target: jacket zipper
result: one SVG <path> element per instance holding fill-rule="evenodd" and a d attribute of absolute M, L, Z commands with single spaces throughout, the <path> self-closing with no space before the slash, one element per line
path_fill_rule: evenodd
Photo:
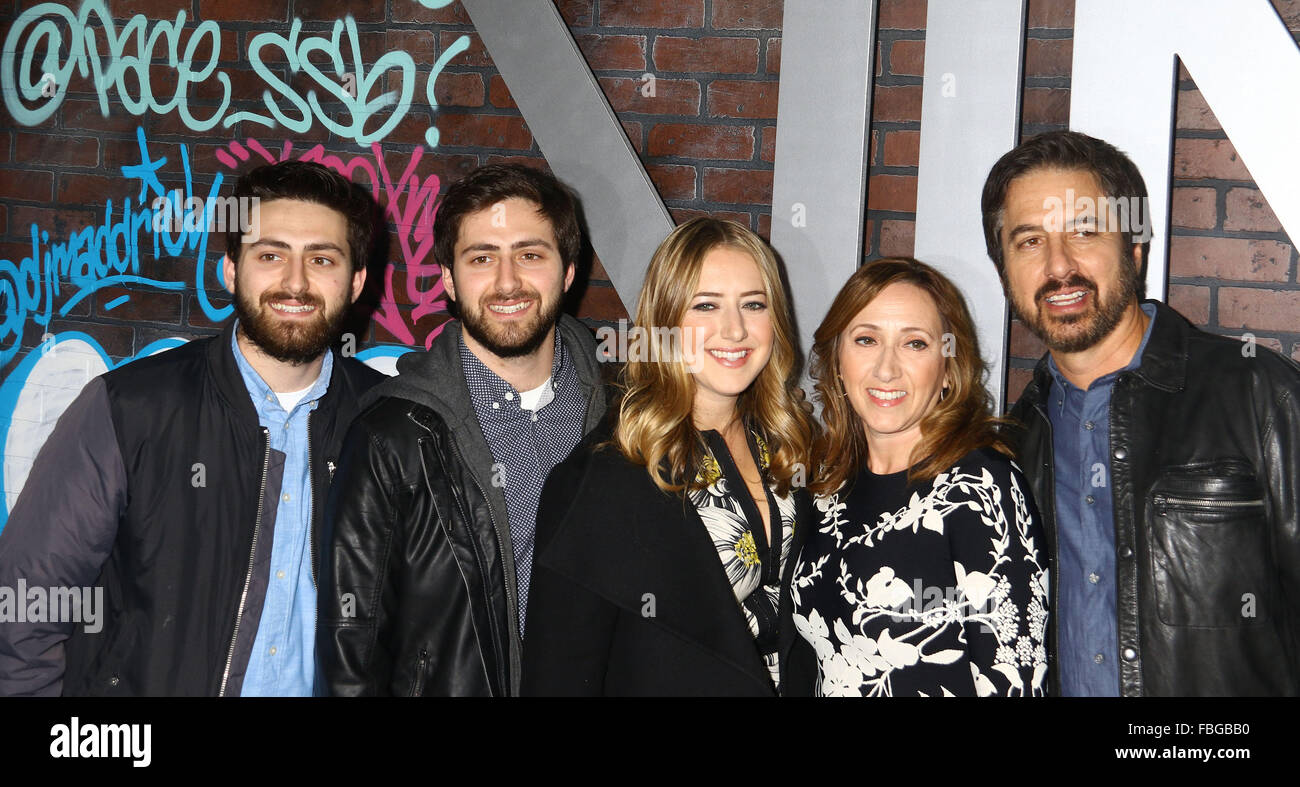
<path fill-rule="evenodd" d="M 1059 614 L 1060 616 L 1059 591 L 1059 524 L 1056 507 L 1054 459 L 1051 463 L 1045 463 L 1052 471 L 1046 487 L 1050 492 L 1051 519 L 1053 526 L 1051 535 L 1050 592 L 1051 597 L 1049 614 L 1056 618 L 1058 622 L 1049 627 L 1050 637 L 1046 644 L 1049 655 L 1049 671 L 1054 679 L 1048 682 L 1049 689 L 1054 688 L 1060 691 L 1059 661 L 1056 653 L 1058 641 Z M 1054 436 L 1050 418 L 1041 406 L 1034 405 L 1045 424 L 1048 436 L 1047 444 L 1049 455 L 1054 455 Z M 1055 681 L 1056 687 L 1050 686 Z"/>
<path fill-rule="evenodd" d="M 411 691 L 409 696 L 416 697 L 421 696 L 424 680 L 424 674 L 428 659 L 428 649 L 422 648 L 419 652 L 417 660 L 416 669 L 413 679 Z"/>
<path fill-rule="evenodd" d="M 506 556 L 503 542 L 501 538 L 498 525 L 490 505 L 487 508 L 493 531 L 494 537 L 502 560 L 513 559 L 513 555 Z M 515 610 L 516 616 L 516 623 L 514 624 L 517 630 L 517 602 L 515 596 L 515 588 L 510 587 L 510 582 L 506 582 L 507 610 L 507 622 L 509 626 L 510 612 Z M 505 674 L 506 684 L 501 688 L 507 697 L 511 691 L 509 662 L 511 656 L 508 644 L 504 649 L 506 676 Z M 449 435 L 448 443 L 462 467 L 469 468 L 453 439 Z M 486 501 L 487 496 L 471 472 L 470 477 L 479 495 Z M 461 503 L 462 513 L 468 523 L 468 516 L 463 502 L 457 501 Z M 485 593 L 487 605 L 491 608 L 490 595 Z M 454 490 L 456 485 L 451 483 L 450 488 Z M 499 649 L 501 644 L 498 640 L 497 645 Z M 478 557 L 482 562 L 482 556 Z M 477 547 L 474 548 L 477 554 Z M 506 632 L 508 637 L 510 632 Z"/>
<path fill-rule="evenodd" d="M 232 635 L 218 696 L 224 696 L 229 677 L 244 607 L 251 582 L 254 568 L 254 558 L 260 530 L 269 465 L 270 452 L 271 448 L 268 428 L 263 427 L 265 446 L 264 462 L 258 500 L 258 508 L 250 551 L 247 571 L 239 602 L 235 624 Z"/>
<path fill-rule="evenodd" d="M 1163 514 L 1167 507 L 1200 509 L 1209 510 L 1234 510 L 1248 508 L 1261 508 L 1265 505 L 1263 500 L 1214 500 L 1191 498 L 1165 494 L 1159 494 L 1152 498 L 1158 513 Z"/>

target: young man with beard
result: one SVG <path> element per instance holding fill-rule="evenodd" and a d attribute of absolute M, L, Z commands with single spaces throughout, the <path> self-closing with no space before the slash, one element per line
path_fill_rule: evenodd
<path fill-rule="evenodd" d="M 1297 695 L 1300 687 L 1300 368 L 1289 359 L 1245 341 L 1203 333 L 1163 303 L 1141 299 L 1150 233 L 1144 225 L 1147 190 L 1135 164 L 1110 144 L 1076 132 L 1055 132 L 1030 139 L 998 160 L 985 183 L 982 201 L 986 243 L 1014 312 L 1049 347 L 1011 415 L 1025 426 L 1019 433 L 1018 461 L 1033 485 L 1051 542 L 1052 624 L 1049 654 L 1054 692 L 1068 696 Z"/>
<path fill-rule="evenodd" d="M 398 360 L 399 375 L 373 390 L 374 403 L 359 417 L 348 434 L 326 517 L 333 530 L 326 565 L 330 576 L 322 594 L 318 649 L 320 691 L 336 695 L 516 695 L 518 690 L 538 499 L 546 476 L 601 419 L 606 403 L 592 333 L 561 310 L 582 244 L 574 198 L 554 178 L 522 165 L 489 165 L 474 171 L 445 191 L 434 220 L 434 252 L 459 321 L 448 324 L 426 353 L 410 353 Z"/>
<path fill-rule="evenodd" d="M 318 164 L 287 162 L 254 169 L 240 179 L 234 197 L 254 208 L 249 233 L 229 232 L 222 272 L 238 316 L 219 335 L 127 364 L 92 380 L 66 410 L 39 454 L 0 538 L 0 586 L 103 588 L 106 608 L 99 610 L 99 630 L 67 621 L 0 624 L 0 694 L 141 695 L 311 695 L 314 677 L 314 628 L 320 547 L 316 542 L 327 487 L 345 428 L 357 411 L 359 396 L 383 376 L 330 349 L 345 315 L 362 290 L 373 229 L 373 201 L 364 190 Z"/>

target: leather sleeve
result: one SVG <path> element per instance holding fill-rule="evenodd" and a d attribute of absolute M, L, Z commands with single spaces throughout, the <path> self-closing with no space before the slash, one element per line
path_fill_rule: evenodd
<path fill-rule="evenodd" d="M 1269 520 L 1272 524 L 1283 598 L 1281 607 L 1290 611 L 1290 652 L 1296 661 L 1292 666 L 1292 674 L 1300 674 L 1300 599 L 1300 370 L 1292 363 L 1281 365 L 1273 389 L 1273 406 L 1262 437 L 1266 477 Z"/>
<path fill-rule="evenodd" d="M 111 550 L 128 495 L 126 473 L 113 424 L 105 383 L 100 378 L 92 379 L 66 409 L 36 457 L 23 489 L 0 533 L 0 591 L 14 594 L 12 612 L 28 601 L 19 594 L 20 581 L 29 596 L 35 588 L 45 595 L 53 589 L 88 589 L 95 583 Z M 93 634 L 105 623 L 102 587 L 90 597 L 95 600 L 93 614 L 83 607 L 81 622 L 21 622 L 6 620 L 0 623 L 0 696 L 21 695 L 56 696 L 61 693 L 65 666 L 65 642 L 78 624 Z"/>
<path fill-rule="evenodd" d="M 566 462 L 556 468 L 549 477 L 541 496 L 537 518 L 537 559 L 530 585 L 526 635 L 523 646 L 523 669 L 521 691 L 522 696 L 598 696 L 603 694 L 610 649 L 620 611 L 615 605 L 551 568 L 546 558 L 548 548 L 570 549 L 562 534 L 557 544 L 556 534 L 563 528 L 565 514 L 573 506 L 595 502 L 583 497 L 580 482 Z"/>
<path fill-rule="evenodd" d="M 401 567 L 398 529 L 403 521 L 400 508 L 401 484 L 394 451 L 386 448 L 381 437 L 373 432 L 364 414 L 352 423 L 343 443 L 338 467 L 328 494 L 321 537 L 325 547 L 318 602 L 316 694 L 334 696 L 372 696 L 389 693 L 393 668 L 392 631 L 398 600 Z"/>

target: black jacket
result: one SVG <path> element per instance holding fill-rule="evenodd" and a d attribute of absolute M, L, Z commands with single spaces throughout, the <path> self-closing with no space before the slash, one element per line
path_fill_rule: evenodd
<path fill-rule="evenodd" d="M 705 526 L 689 500 L 660 491 L 643 468 L 628 461 L 613 446 L 596 447 L 609 436 L 608 423 L 582 443 L 549 475 L 538 510 L 538 555 L 531 584 L 528 630 L 524 653 L 523 694 L 551 696 L 775 696 L 773 684 Z M 814 516 L 807 490 L 797 490 L 796 527 L 783 574 L 779 611 L 783 694 L 811 694 L 817 670 L 812 649 L 794 632 L 789 589 L 793 567 Z"/>
<path fill-rule="evenodd" d="M 238 695 L 261 608 L 252 601 L 268 579 L 254 572 L 253 551 L 270 540 L 260 526 L 265 508 L 276 506 L 278 487 L 268 442 L 230 347 L 234 321 L 218 337 L 200 340 L 124 365 L 90 381 L 64 414 L 43 447 L 0 539 L 0 585 L 24 578 L 28 586 L 103 587 L 102 630 L 90 634 L 82 624 L 0 625 L 0 693 L 107 695 Z M 329 389 L 309 418 L 310 467 L 313 483 L 313 566 L 318 578 L 321 506 L 344 429 L 355 413 L 361 393 L 383 375 L 335 353 Z"/>
<path fill-rule="evenodd" d="M 1139 368 L 1120 375 L 1114 384 L 1110 406 L 1110 474 L 1114 503 L 1120 692 L 1124 695 L 1300 695 L 1300 383 L 1300 370 L 1294 362 L 1266 349 L 1199 331 L 1172 309 L 1151 300 L 1158 312 Z M 1058 581 L 1052 436 L 1045 404 L 1053 382 L 1044 357 L 1011 415 L 1027 427 L 1019 434 L 1018 461 L 1032 484 L 1049 535 L 1053 586 Z M 1058 612 L 1053 590 L 1050 653 L 1055 655 Z M 1052 663 L 1053 691 L 1060 689 Z"/>
<path fill-rule="evenodd" d="M 426 353 L 409 353 L 398 360 L 399 375 L 373 390 L 370 405 L 349 430 L 327 509 L 328 575 L 318 598 L 317 693 L 333 695 L 422 695 L 497 696 L 517 694 L 521 669 L 514 559 L 503 489 L 492 483 L 494 459 L 479 426 L 459 356 L 460 324 L 451 322 Z M 591 331 L 565 314 L 558 326 L 589 402 L 583 429 L 589 431 L 604 413 L 606 399 Z"/>

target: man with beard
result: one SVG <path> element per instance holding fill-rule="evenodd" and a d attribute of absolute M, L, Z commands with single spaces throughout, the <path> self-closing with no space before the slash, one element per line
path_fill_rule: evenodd
<path fill-rule="evenodd" d="M 573 196 L 550 176 L 520 165 L 489 165 L 470 173 L 445 191 L 434 220 L 434 254 L 459 321 L 448 324 L 426 353 L 411 353 L 399 359 L 399 375 L 373 390 L 374 404 L 358 417 L 347 437 L 327 512 L 330 536 L 318 639 L 320 691 L 336 695 L 515 695 L 518 691 L 538 500 L 547 475 L 602 418 L 606 402 L 592 333 L 560 309 L 574 274 L 582 240 Z"/>
<path fill-rule="evenodd" d="M 1018 431 L 1018 461 L 1031 482 L 1051 541 L 1052 616 L 1048 659 L 1054 692 L 1069 696 L 1296 695 L 1300 690 L 1300 368 L 1294 362 L 1253 343 L 1204 333 L 1161 302 L 1140 300 L 1149 248 L 1145 184 L 1133 161 L 1106 142 L 1076 132 L 1054 132 L 1030 139 L 1001 158 L 989 173 L 981 200 L 986 242 L 1015 315 L 1049 348 L 1011 414 L 1024 428 Z"/>
<path fill-rule="evenodd" d="M 141 695 L 311 695 L 313 684 L 318 533 L 326 490 L 345 428 L 358 409 L 359 395 L 383 376 L 330 349 L 351 304 L 362 291 L 373 229 L 374 203 L 365 191 L 319 164 L 287 162 L 252 170 L 240 179 L 234 195 L 254 217 L 249 232 L 229 231 L 222 273 L 238 314 L 219 335 L 132 362 L 91 380 L 64 413 L 37 458 L 0 538 L 0 587 L 94 588 L 104 603 L 77 622 L 53 613 L 0 626 L 0 694 Z"/>

